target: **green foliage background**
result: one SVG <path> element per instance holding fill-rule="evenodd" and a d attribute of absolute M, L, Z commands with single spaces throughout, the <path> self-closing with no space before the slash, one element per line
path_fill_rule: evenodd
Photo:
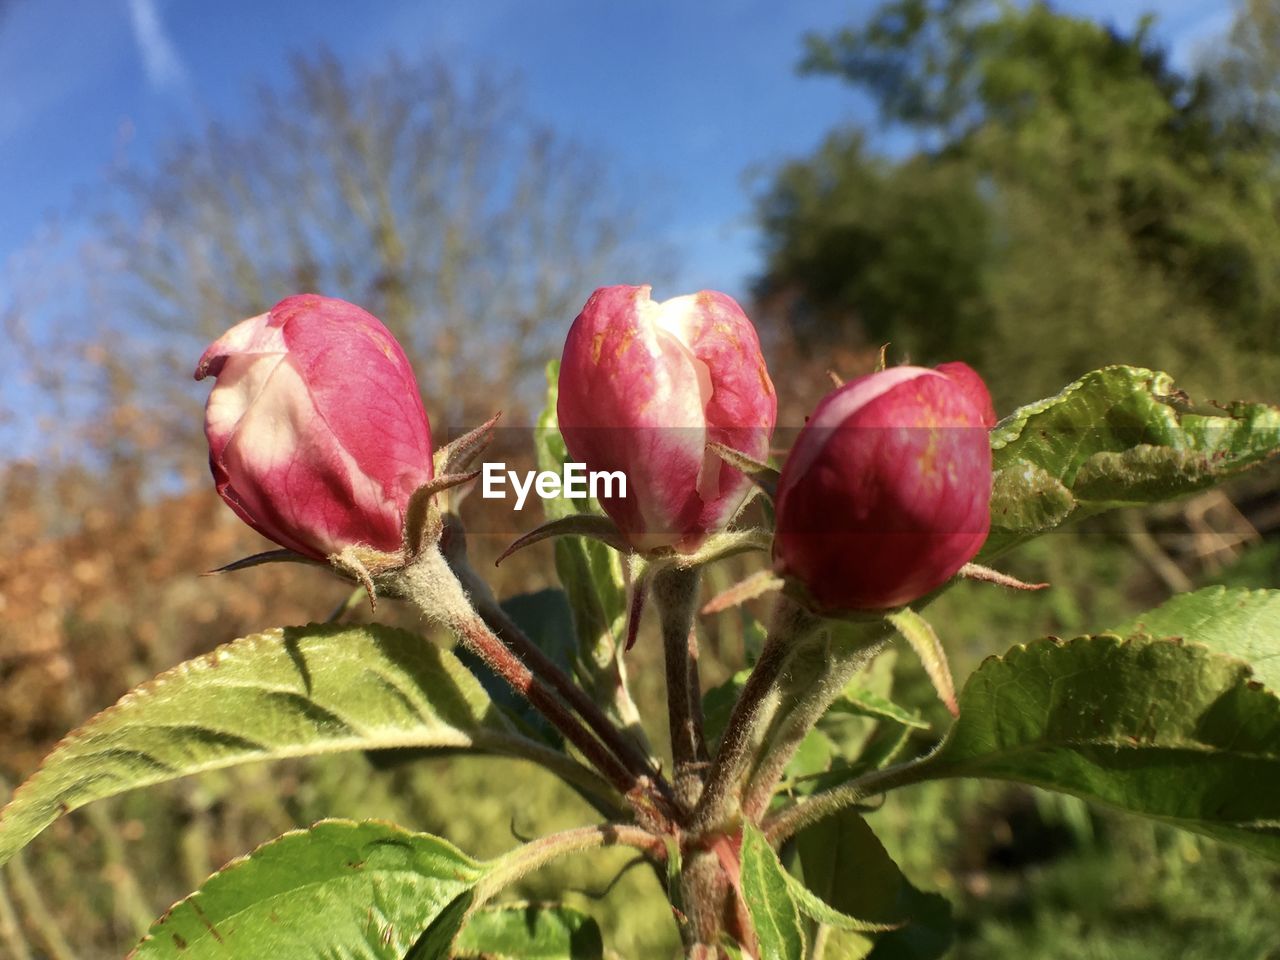
<path fill-rule="evenodd" d="M 1244 8 L 1232 43 L 1191 75 L 1175 71 L 1145 25 L 1130 36 L 1114 33 L 1098 23 L 1055 13 L 1045 2 L 1019 6 L 976 0 L 896 0 L 882 5 L 866 24 L 808 39 L 805 69 L 859 86 L 879 103 L 882 118 L 916 146 L 893 158 L 875 154 L 860 130 L 835 131 L 815 155 L 786 166 L 758 202 L 768 257 L 758 290 L 792 331 L 815 350 L 858 338 L 873 346 L 886 341 L 921 362 L 969 358 L 989 377 L 999 407 L 1048 393 L 1086 371 L 1123 358 L 1123 362 L 1175 371 L 1192 394 L 1263 399 L 1280 372 L 1275 348 L 1280 331 L 1280 175 L 1275 162 L 1276 114 L 1258 109 L 1243 78 L 1276 69 L 1277 47 L 1254 36 L 1275 18 L 1274 3 L 1254 2 Z"/>

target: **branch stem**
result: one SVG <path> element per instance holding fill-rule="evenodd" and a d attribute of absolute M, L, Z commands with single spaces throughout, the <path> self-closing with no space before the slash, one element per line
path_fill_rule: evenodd
<path fill-rule="evenodd" d="M 394 593 L 411 601 L 430 620 L 446 627 L 469 649 L 480 658 L 517 693 L 548 719 L 617 790 L 633 799 L 637 792 L 647 792 L 648 785 L 640 776 L 626 768 L 579 720 L 545 683 L 533 674 L 523 660 L 509 649 L 475 611 L 455 574 L 438 550 L 433 546 L 423 551 L 409 564 L 394 573 L 387 584 Z"/>
<path fill-rule="evenodd" d="M 579 715 L 591 730 L 633 775 L 647 777 L 656 784 L 663 784 L 663 779 L 642 747 L 611 722 L 599 705 L 532 641 L 500 605 L 486 581 L 477 574 L 460 551 L 455 548 L 449 558 L 452 568 L 484 621 L 530 669 L 532 673 L 551 686 Z M 460 544 L 464 542 L 460 530 L 449 539 Z"/>
<path fill-rule="evenodd" d="M 542 837 L 489 861 L 489 870 L 477 886 L 477 902 L 482 902 L 505 887 L 561 856 L 596 848 L 618 845 L 630 846 L 643 851 L 650 857 L 659 860 L 665 858 L 667 851 L 663 838 L 635 825 L 616 823 L 606 823 L 568 830 Z"/>
<path fill-rule="evenodd" d="M 587 730 L 564 704 L 541 680 L 535 677 L 519 657 L 514 656 L 478 616 L 474 619 L 459 622 L 452 627 L 459 639 L 543 715 L 622 793 L 627 794 L 638 785 L 638 777 L 630 771 Z"/>
<path fill-rule="evenodd" d="M 699 749 L 703 738 L 701 727 L 700 692 L 696 663 L 696 639 L 693 634 L 701 575 L 698 567 L 684 569 L 673 567 L 655 573 L 652 582 L 653 596 L 659 612 L 665 659 L 669 723 L 677 797 L 684 807 L 691 810 L 697 801 L 701 786 Z"/>
<path fill-rule="evenodd" d="M 818 628 L 820 620 L 786 596 L 780 596 L 774 608 L 772 624 L 764 647 L 733 709 L 693 818 L 694 829 L 706 829 L 732 818 L 740 781 L 747 771 L 752 750 L 767 719 L 766 702 L 776 687 L 784 666 L 795 645 Z"/>
<path fill-rule="evenodd" d="M 783 691 L 784 711 L 775 717 L 764 737 L 766 746 L 744 792 L 742 813 L 753 822 L 758 821 L 767 810 L 785 770 L 811 729 L 840 695 L 851 678 L 873 660 L 884 648 L 890 628 L 879 620 L 867 625 L 852 642 L 840 643 L 830 640 L 817 654 L 820 664 L 817 676 L 801 675 L 799 670 L 794 671 L 793 684 L 797 689 Z"/>
<path fill-rule="evenodd" d="M 905 762 L 868 773 L 844 785 L 812 796 L 765 819 L 763 828 L 766 838 L 776 847 L 803 829 L 846 807 L 887 791 L 928 779 L 930 766 L 928 757 Z"/>

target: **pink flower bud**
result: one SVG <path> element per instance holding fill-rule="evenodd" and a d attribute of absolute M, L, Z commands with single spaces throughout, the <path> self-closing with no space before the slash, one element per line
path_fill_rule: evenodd
<path fill-rule="evenodd" d="M 671 545 L 682 551 L 695 550 L 707 533 L 723 527 L 737 511 L 750 488 L 750 480 L 707 448 L 715 441 L 758 459 L 765 460 L 776 417 L 776 398 L 754 328 L 734 299 L 708 290 L 658 303 L 650 300 L 650 286 L 615 286 L 597 289 L 574 322 L 566 340 L 559 380 L 558 419 L 569 453 L 591 471 L 621 471 L 626 477 L 626 497 L 601 497 L 602 505 L 638 551 Z"/>
<path fill-rule="evenodd" d="M 776 503 L 775 565 L 781 574 L 799 581 L 820 610 L 828 613 L 888 609 L 907 604 L 944 583 L 977 553 L 988 533 L 992 473 L 989 431 L 995 420 L 989 395 L 980 377 L 964 363 L 949 363 L 935 370 L 904 366 L 854 379 L 824 398 L 800 434 L 782 470 Z"/>
<path fill-rule="evenodd" d="M 212 374 L 217 380 L 207 402 L 205 428 L 210 450 L 210 464 L 219 495 L 247 524 L 280 545 L 320 560 L 348 545 L 361 545 L 392 553 L 401 547 L 403 514 L 412 492 L 432 478 L 432 447 L 429 426 L 412 368 L 400 346 L 380 321 L 352 303 L 314 295 L 299 295 L 282 300 L 269 312 L 238 323 L 205 351 L 194 374 L 197 381 Z"/>

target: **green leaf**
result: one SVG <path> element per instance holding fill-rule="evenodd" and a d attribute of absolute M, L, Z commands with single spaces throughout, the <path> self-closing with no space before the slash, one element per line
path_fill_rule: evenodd
<path fill-rule="evenodd" d="M 383 822 L 322 821 L 309 829 L 288 833 L 225 867 L 153 925 L 132 956 L 138 960 L 221 958 L 311 958 L 323 956 L 400 959 L 411 949 L 427 927 L 484 877 L 484 867 L 438 837 L 406 831 Z"/>
<path fill-rule="evenodd" d="M 839 714 L 828 713 L 820 723 L 822 729 L 837 746 L 839 757 L 827 772 L 802 783 L 803 793 L 812 794 L 844 784 L 871 771 L 886 767 L 900 756 L 910 741 L 911 729 L 893 722 L 883 721 L 875 725 L 871 733 L 860 741 L 856 750 L 846 749 L 839 729 L 833 727 L 833 720 L 839 719 Z"/>
<path fill-rule="evenodd" d="M 955 687 L 946 653 L 936 633 L 928 622 L 919 614 L 909 608 L 904 607 L 886 617 L 909 644 L 923 666 L 941 701 L 953 715 L 957 713 Z"/>
<path fill-rule="evenodd" d="M 788 888 L 801 912 L 816 922 L 844 932 L 864 934 L 886 932 L 897 928 L 898 924 L 878 924 L 854 918 L 835 909 L 784 871 L 782 875 L 786 879 Z"/>
<path fill-rule="evenodd" d="M 559 473 L 564 463 L 570 459 L 564 439 L 559 430 L 557 412 L 560 360 L 550 360 L 545 369 L 547 385 L 545 404 L 537 420 L 535 441 L 538 470 L 553 470 Z M 579 512 L 592 513 L 602 512 L 596 505 L 587 510 L 582 504 L 595 504 L 594 500 L 581 501 L 562 496 L 542 499 L 548 520 L 571 516 Z"/>
<path fill-rule="evenodd" d="M 702 702 L 704 734 L 709 749 L 714 752 L 727 724 L 733 708 L 750 674 L 750 670 L 742 670 L 719 684 L 707 690 Z"/>
<path fill-rule="evenodd" d="M 948 954 L 953 938 L 953 923 L 950 903 L 939 894 L 922 892 L 908 883 L 903 894 L 905 910 L 910 918 L 907 925 L 879 936 L 868 960 L 936 960 Z M 841 937 L 856 936 L 839 931 L 832 941 L 838 943 Z M 836 951 L 829 951 L 828 956 L 833 959 L 841 955 Z"/>
<path fill-rule="evenodd" d="M 565 591 L 554 589 L 544 589 L 538 591 L 517 595 L 502 601 L 502 608 L 544 653 L 563 669 L 570 669 L 575 650 L 572 640 L 573 630 L 572 612 Z"/>
<path fill-rule="evenodd" d="M 250 762 L 344 751 L 395 748 L 475 748 L 526 754 L 526 747 L 552 753 L 518 737 L 478 683 L 454 657 L 419 636 L 381 626 L 318 625 L 271 631 L 241 639 L 172 669 L 140 687 L 63 739 L 0 813 L 0 864 L 59 816 L 103 797 L 205 771 Z"/>
<path fill-rule="evenodd" d="M 785 779 L 792 781 L 819 775 L 830 768 L 835 748 L 831 740 L 822 730 L 816 727 L 809 730 L 795 752 L 785 770 Z"/>
<path fill-rule="evenodd" d="M 1155 637 L 1179 637 L 1188 642 L 1204 644 L 1214 650 L 1240 658 L 1252 666 L 1256 678 L 1274 692 L 1280 693 L 1280 590 L 1257 590 L 1233 589 L 1217 586 L 1174 597 L 1158 608 L 1141 615 L 1114 631 L 1122 636 L 1140 633 Z"/>
<path fill-rule="evenodd" d="M 789 886 L 790 879 L 762 834 L 748 824 L 744 829 L 741 851 L 741 889 L 760 945 L 760 960 L 803 960 L 805 949 L 805 937 L 800 913 Z"/>
<path fill-rule="evenodd" d="M 830 710 L 839 713 L 848 713 L 889 720 L 913 729 L 928 730 L 931 725 L 916 711 L 910 710 L 870 690 L 860 689 L 843 695 L 834 702 Z"/>
<path fill-rule="evenodd" d="M 861 762 L 865 752 L 873 741 L 888 728 L 898 729 L 903 719 L 909 720 L 912 727 L 922 722 L 914 712 L 908 711 L 891 701 L 894 668 L 898 651 L 890 647 L 875 657 L 869 665 L 854 676 L 818 722 L 818 727 L 830 738 L 837 755 L 845 764 L 837 764 L 837 769 L 849 769 L 848 764 Z"/>
<path fill-rule="evenodd" d="M 439 913 L 405 956 L 405 960 L 450 960 L 454 944 L 475 901 L 475 890 L 469 889 L 457 897 Z"/>
<path fill-rule="evenodd" d="M 502 601 L 501 606 L 508 615 L 553 662 L 567 672 L 572 672 L 575 653 L 573 616 L 565 592 L 555 589 L 543 590 L 514 596 Z M 476 655 L 468 650 L 459 647 L 456 656 L 476 677 L 494 702 L 500 707 L 522 732 L 556 746 L 563 744 L 563 738 L 548 721 L 523 698 L 519 696 Z"/>
<path fill-rule="evenodd" d="M 1065 641 L 1050 639 L 1015 648 L 1002 657 L 988 659 L 971 676 L 960 696 L 961 715 L 937 752 L 924 765 L 924 777 L 986 777 L 1023 782 L 1068 793 L 1238 844 L 1277 860 L 1280 855 L 1280 701 L 1253 678 L 1249 667 L 1239 660 L 1179 641 L 1105 635 Z"/>
<path fill-rule="evenodd" d="M 762 957 L 800 957 L 805 951 L 804 927 L 799 914 L 843 932 L 861 934 L 882 933 L 900 924 L 894 921 L 883 923 L 864 920 L 841 911 L 819 896 L 787 871 L 760 831 L 750 824 L 744 826 L 741 856 L 741 880 L 743 893 L 759 939 Z"/>
<path fill-rule="evenodd" d="M 796 865 L 805 887 L 816 897 L 845 916 L 857 916 L 879 926 L 899 925 L 880 934 L 837 929 L 828 933 L 824 958 L 852 958 L 864 956 L 875 948 L 877 956 L 930 960 L 944 956 L 952 941 L 949 903 L 939 895 L 922 893 L 908 882 L 862 817 L 847 808 L 798 833 L 794 841 Z"/>
<path fill-rule="evenodd" d="M 615 550 L 597 541 L 580 537 L 557 538 L 554 546 L 557 574 L 569 600 L 578 639 L 578 654 L 575 661 L 584 684 L 593 691 L 616 682 L 612 676 L 617 649 L 626 626 L 627 595 L 621 557 Z M 559 361 L 550 361 L 546 370 L 548 388 L 546 404 L 538 419 L 535 434 L 536 455 L 539 469 L 560 472 L 569 455 L 558 426 L 557 413 Z M 542 500 L 548 521 L 580 513 L 603 513 L 596 500 L 559 497 Z M 607 704 L 608 696 L 599 698 Z"/>
<path fill-rule="evenodd" d="M 1019 460 L 1003 468 L 998 467 L 994 470 L 991 503 L 991 525 L 988 537 L 977 557 L 978 561 L 985 561 L 1043 533 L 1050 531 L 1072 519 L 1077 503 L 1070 490 L 1051 474 L 1033 464 Z"/>
<path fill-rule="evenodd" d="M 1021 407 L 992 431 L 994 479 L 991 534 L 980 556 L 987 559 L 1063 523 L 1120 506 L 1154 503 L 1209 487 L 1280 452 L 1280 408 L 1259 404 L 1234 403 L 1211 413 L 1192 412 L 1168 374 L 1135 367 L 1111 366 L 1089 373 L 1054 397 Z"/>
<path fill-rule="evenodd" d="M 858 761 L 866 769 L 881 769 L 896 761 L 906 748 L 911 738 L 911 729 L 907 727 L 890 725 L 882 723 L 868 742 Z"/>
<path fill-rule="evenodd" d="M 566 906 L 534 904 L 504 904 L 479 910 L 472 915 L 454 945 L 454 957 L 482 960 L 602 960 L 603 944 L 599 928 L 592 917 Z"/>
<path fill-rule="evenodd" d="M 753 666 L 758 659 L 767 641 L 767 630 L 763 623 L 745 609 L 740 609 L 740 615 L 742 623 L 742 637 L 745 663 L 748 667 Z"/>
<path fill-rule="evenodd" d="M 870 771 L 888 765 L 905 749 L 913 731 L 929 729 L 929 725 L 918 714 L 868 691 L 859 691 L 856 700 L 844 695 L 836 700 L 819 721 L 818 726 L 830 744 L 835 755 L 826 772 L 815 778 L 796 785 L 800 792 L 811 793 L 838 785 Z"/>

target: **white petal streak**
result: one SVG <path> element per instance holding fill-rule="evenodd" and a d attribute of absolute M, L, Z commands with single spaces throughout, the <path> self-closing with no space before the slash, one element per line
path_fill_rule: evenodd
<path fill-rule="evenodd" d="M 206 430 L 211 438 L 229 437 L 236 429 L 242 418 L 250 408 L 258 402 L 273 376 L 285 358 L 283 354 L 229 355 L 206 404 Z"/>
<path fill-rule="evenodd" d="M 269 326 L 270 313 L 264 313 L 239 322 L 223 334 L 215 343 L 220 352 L 228 355 L 240 353 L 286 353 L 287 349 L 282 328 Z"/>
<path fill-rule="evenodd" d="M 679 340 L 687 346 L 691 344 L 695 316 L 697 309 L 697 295 L 691 294 L 675 297 L 654 305 L 653 321 L 656 326 Z"/>
<path fill-rule="evenodd" d="M 272 367 L 243 414 L 221 457 L 234 487 L 251 511 L 265 516 L 274 513 L 291 522 L 302 537 L 329 551 L 339 549 L 338 530 L 316 528 L 335 516 L 328 507 L 345 506 L 354 513 L 375 517 L 387 508 L 378 483 L 361 471 L 326 423 L 300 373 L 288 357 L 258 357 L 259 369 L 272 362 Z M 352 503 L 313 503 L 309 497 L 332 498 L 342 488 L 349 489 Z"/>
<path fill-rule="evenodd" d="M 237 357 L 228 362 L 228 368 L 243 366 L 244 372 L 225 392 L 228 398 L 225 404 L 229 414 L 238 406 L 239 416 L 223 457 L 235 485 L 240 489 L 248 484 L 235 484 L 240 477 L 261 479 L 274 470 L 286 468 L 298 455 L 302 434 L 310 428 L 316 417 L 310 395 L 301 377 L 286 356 L 268 357 Z M 224 392 L 221 378 L 209 402 Z"/>

